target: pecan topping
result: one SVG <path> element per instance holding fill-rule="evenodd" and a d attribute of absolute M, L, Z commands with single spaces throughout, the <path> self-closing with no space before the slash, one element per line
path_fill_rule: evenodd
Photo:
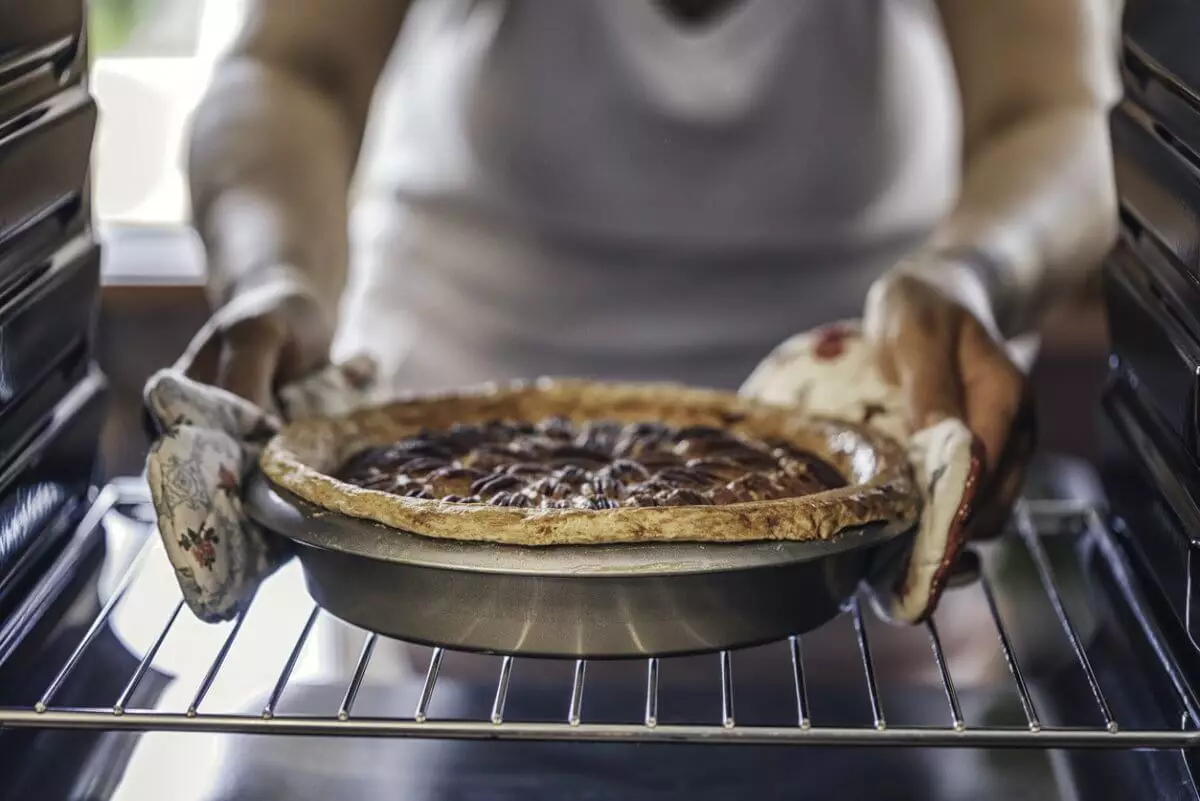
<path fill-rule="evenodd" d="M 592 421 L 585 424 L 574 442 L 581 447 L 607 454 L 611 454 L 622 430 L 620 424 L 609 421 Z"/>
<path fill-rule="evenodd" d="M 712 477 L 712 481 L 719 483 L 730 480 L 744 474 L 746 470 L 735 461 L 723 458 L 704 458 L 702 459 L 692 459 L 686 462 L 685 467 L 701 475 Z"/>
<path fill-rule="evenodd" d="M 680 440 L 695 439 L 722 440 L 731 439 L 730 433 L 726 430 L 710 426 L 698 425 L 683 427 L 677 431 L 675 437 Z"/>
<path fill-rule="evenodd" d="M 598 497 L 603 497 L 613 499 L 619 498 L 621 493 L 621 484 L 613 479 L 606 476 L 596 476 L 588 483 L 583 485 L 581 491 L 588 492 Z"/>
<path fill-rule="evenodd" d="M 650 477 L 650 472 L 642 465 L 635 461 L 624 459 L 614 461 L 601 472 L 616 481 L 624 482 L 645 480 Z"/>
<path fill-rule="evenodd" d="M 749 473 L 741 478 L 735 480 L 728 485 L 730 490 L 740 497 L 750 500 L 763 500 L 773 497 L 781 497 L 783 494 L 780 487 L 767 476 L 756 473 Z"/>
<path fill-rule="evenodd" d="M 404 472 L 410 475 L 420 475 L 427 474 L 444 467 L 448 466 L 446 460 L 434 457 L 421 457 L 416 459 L 409 461 L 402 466 Z"/>
<path fill-rule="evenodd" d="M 676 467 L 662 470 L 655 475 L 655 480 L 659 482 L 666 482 L 678 485 L 697 486 L 701 486 L 707 483 L 704 479 L 697 471 L 683 467 Z"/>
<path fill-rule="evenodd" d="M 662 505 L 669 506 L 704 505 L 712 503 L 706 496 L 693 490 L 681 488 L 669 492 L 662 500 Z"/>
<path fill-rule="evenodd" d="M 388 459 L 405 458 L 429 457 L 447 460 L 454 458 L 454 452 L 449 448 L 433 439 L 424 441 L 409 440 L 391 447 L 384 451 L 383 456 Z"/>
<path fill-rule="evenodd" d="M 572 445 L 563 445 L 554 448 L 551 454 L 553 460 L 566 464 L 580 464 L 593 463 L 599 465 L 609 462 L 611 457 L 607 454 L 594 449 Z"/>
<path fill-rule="evenodd" d="M 568 439 L 572 437 L 573 433 L 573 427 L 571 421 L 565 417 L 561 416 L 555 416 L 542 421 L 535 426 L 537 430 L 549 437 L 557 439 Z"/>
<path fill-rule="evenodd" d="M 562 482 L 577 484 L 585 481 L 589 475 L 588 471 L 577 465 L 569 464 L 557 468 L 553 474 L 556 479 Z"/>
<path fill-rule="evenodd" d="M 518 462 L 509 465 L 505 468 L 504 472 L 509 475 L 516 476 L 539 476 L 545 474 L 545 466 L 530 462 Z"/>
<path fill-rule="evenodd" d="M 675 429 L 656 422 L 622 423 L 602 420 L 576 424 L 562 416 L 535 422 L 490 421 L 479 424 L 457 424 L 444 431 L 427 431 L 394 444 L 367 448 L 351 456 L 337 472 L 338 477 L 363 487 L 418 499 L 520 508 L 604 510 L 624 506 L 639 507 L 725 504 L 804 495 L 846 485 L 834 466 L 782 439 L 755 440 L 713 425 L 694 425 Z"/>
<path fill-rule="evenodd" d="M 713 505 L 725 505 L 739 502 L 742 498 L 725 486 L 720 486 L 713 489 L 709 492 L 709 497 Z"/>
<path fill-rule="evenodd" d="M 475 494 L 486 496 L 502 491 L 509 491 L 524 486 L 524 481 L 518 477 L 506 474 L 484 476 L 470 485 L 470 491 Z"/>
<path fill-rule="evenodd" d="M 465 467 L 449 466 L 435 470 L 426 476 L 423 483 L 436 494 L 460 494 L 468 490 L 480 477 L 486 475 L 477 470 Z"/>

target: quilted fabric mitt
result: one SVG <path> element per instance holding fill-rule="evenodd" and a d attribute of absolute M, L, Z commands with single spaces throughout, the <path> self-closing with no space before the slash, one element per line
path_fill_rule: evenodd
<path fill-rule="evenodd" d="M 241 495 L 242 480 L 254 470 L 263 447 L 284 422 L 313 415 L 345 413 L 367 401 L 374 386 L 375 365 L 368 357 L 325 368 L 277 392 L 278 409 L 262 409 L 241 398 L 192 376 L 202 363 L 213 363 L 221 333 L 243 320 L 268 311 L 288 301 L 288 295 L 270 288 L 245 294 L 216 313 L 196 335 L 176 364 L 151 376 L 144 389 L 145 407 L 158 435 L 147 456 L 146 475 L 164 548 L 174 569 L 189 608 L 203 620 L 213 622 L 232 618 L 248 603 L 259 584 L 291 556 L 288 541 L 261 529 L 243 514 Z"/>
<path fill-rule="evenodd" d="M 964 528 L 979 481 L 982 464 L 980 444 L 961 420 L 949 419 L 913 432 L 905 421 L 897 388 L 885 381 L 856 322 L 845 322 L 793 337 L 771 352 L 742 386 L 741 395 L 767 402 L 795 407 L 805 412 L 831 416 L 871 426 L 905 446 L 923 495 L 923 511 L 910 550 L 881 574 L 872 578 L 874 603 L 880 615 L 898 622 L 918 623 L 932 613 L 965 541 Z"/>
<path fill-rule="evenodd" d="M 364 376 L 370 376 L 371 364 L 358 360 L 326 369 L 280 392 L 281 415 L 262 409 L 222 389 L 193 380 L 177 367 L 160 371 L 149 380 L 145 390 L 146 407 L 161 433 L 148 454 L 146 472 L 161 537 L 189 607 L 200 618 L 211 622 L 229 619 L 245 606 L 260 583 L 291 556 L 288 541 L 263 530 L 242 512 L 241 481 L 255 469 L 263 446 L 280 429 L 282 421 L 318 414 L 345 414 L 363 401 Z"/>

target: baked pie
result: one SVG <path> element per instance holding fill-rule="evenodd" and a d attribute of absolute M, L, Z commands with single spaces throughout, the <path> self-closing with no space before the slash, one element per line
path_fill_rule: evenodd
<path fill-rule="evenodd" d="M 480 424 L 455 424 L 443 431 L 425 430 L 400 442 L 368 447 L 352 455 L 333 475 L 350 484 L 412 498 L 524 508 L 597 510 L 631 507 L 714 505 L 802 496 L 846 486 L 846 479 L 828 462 L 779 438 L 769 441 L 755 440 L 709 424 L 675 427 L 656 422 L 588 421 L 578 424 L 560 415 L 536 423 L 493 420 Z"/>
<path fill-rule="evenodd" d="M 432 537 L 529 545 L 672 541 L 728 542 L 777 539 L 824 539 L 852 526 L 915 520 L 920 504 L 903 451 L 887 438 L 852 424 L 821 418 L 802 418 L 787 409 L 749 401 L 728 393 L 658 384 L 610 384 L 581 381 L 540 381 L 413 397 L 339 418 L 310 419 L 286 427 L 266 448 L 261 463 L 265 474 L 281 487 L 326 509 Z"/>

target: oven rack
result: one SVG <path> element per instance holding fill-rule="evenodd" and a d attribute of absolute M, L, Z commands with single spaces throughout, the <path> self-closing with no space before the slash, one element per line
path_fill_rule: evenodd
<path fill-rule="evenodd" d="M 1026 550 L 1064 638 L 1074 656 L 1103 725 L 1092 727 L 1061 727 L 1044 723 L 1027 681 L 994 590 L 994 578 L 982 569 L 978 579 L 992 618 L 996 637 L 1024 716 L 1024 725 L 1004 727 L 967 725 L 935 622 L 923 624 L 945 699 L 944 726 L 895 726 L 886 721 L 886 699 L 880 690 L 862 605 L 856 598 L 848 606 L 874 725 L 835 727 L 819 725 L 811 716 L 804 667 L 803 637 L 792 637 L 778 648 L 781 660 L 789 659 L 795 706 L 794 725 L 745 725 L 737 721 L 730 651 L 719 652 L 714 680 L 720 682 L 720 705 L 709 724 L 660 724 L 658 710 L 660 665 L 671 658 L 645 660 L 644 716 L 628 723 L 590 722 L 583 712 L 589 659 L 576 661 L 570 686 L 563 688 L 563 718 L 556 722 L 510 720 L 504 712 L 511 677 L 522 657 L 494 656 L 496 679 L 491 714 L 486 719 L 442 720 L 428 717 L 445 651 L 434 647 L 414 711 L 409 717 L 360 717 L 354 713 L 355 702 L 380 636 L 368 633 L 338 709 L 326 716 L 276 714 L 276 709 L 322 609 L 312 606 L 259 715 L 210 711 L 203 704 L 242 628 L 245 613 L 234 621 L 184 711 L 166 712 L 137 707 L 133 701 L 158 652 L 184 608 L 182 598 L 166 611 L 165 621 L 111 707 L 66 707 L 54 702 L 125 597 L 148 554 L 162 549 L 154 536 L 139 551 L 69 657 L 33 705 L 0 707 L 0 731 L 4 727 L 119 731 L 210 732 L 255 734 L 493 740 L 933 747 L 1180 749 L 1200 745 L 1200 711 L 1143 599 L 1101 508 L 1087 502 L 1027 499 L 1017 505 L 1012 534 Z M 1061 592 L 1043 538 L 1074 525 L 1100 549 L 1121 595 L 1178 703 L 1177 729 L 1123 727 L 1111 707 Z M 95 526 L 120 503 L 129 503 L 129 487 L 111 486 L 102 491 L 82 527 Z"/>

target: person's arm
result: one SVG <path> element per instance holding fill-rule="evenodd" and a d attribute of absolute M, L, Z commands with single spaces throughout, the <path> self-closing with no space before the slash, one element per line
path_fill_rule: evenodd
<path fill-rule="evenodd" d="M 248 0 L 244 25 L 230 52 L 218 64 L 212 84 L 194 116 L 189 155 L 189 173 L 194 222 L 207 250 L 209 299 L 218 310 L 249 296 L 289 296 L 290 321 L 254 321 L 227 333 L 220 383 L 260 402 L 288 358 L 282 339 L 301 339 L 296 370 L 307 369 L 328 350 L 348 263 L 348 189 L 358 157 L 374 89 L 398 35 L 410 2 L 403 0 Z"/>
<path fill-rule="evenodd" d="M 963 185 L 957 205 L 932 238 L 930 251 L 961 259 L 983 274 L 996 322 L 1004 334 L 1011 336 L 1030 330 L 1047 304 L 1094 269 L 1115 240 L 1118 219 L 1107 115 L 1122 93 L 1118 66 L 1119 26 L 1123 0 L 938 0 L 958 79 L 963 111 Z"/>
<path fill-rule="evenodd" d="M 1120 0 L 939 0 L 958 76 L 964 116 L 963 185 L 958 202 L 925 249 L 875 281 L 865 303 L 863 326 L 887 379 L 897 386 L 911 428 L 919 430 L 947 417 L 964 420 L 975 437 L 983 468 L 967 525 L 974 537 L 999 531 L 1020 488 L 1035 438 L 1032 396 L 1027 379 L 1012 359 L 1002 339 L 1031 331 L 1048 302 L 1095 267 L 1113 243 L 1117 229 L 1116 196 L 1108 130 L 1108 111 L 1120 97 L 1117 43 Z"/>

